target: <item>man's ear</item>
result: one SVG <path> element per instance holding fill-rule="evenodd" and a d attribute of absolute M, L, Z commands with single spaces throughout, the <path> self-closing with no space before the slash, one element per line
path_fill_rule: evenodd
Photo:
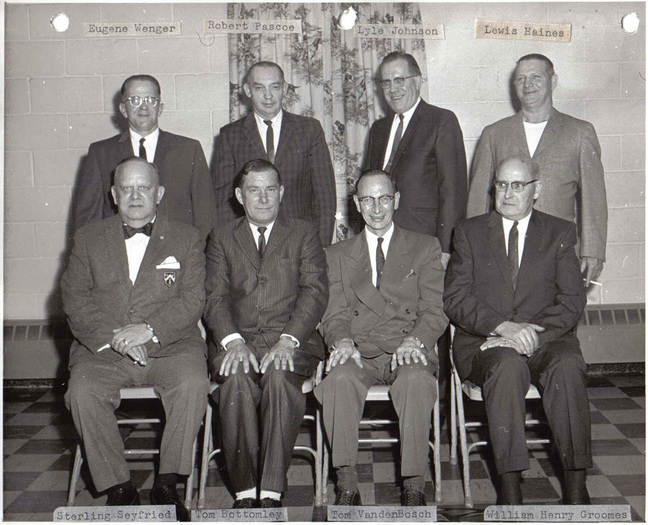
<path fill-rule="evenodd" d="M 251 90 L 248 84 L 246 82 L 243 86 L 243 89 L 247 97 L 251 99 L 252 98 L 251 91 Z"/>
<path fill-rule="evenodd" d="M 280 187 L 280 193 L 279 191 L 280 199 L 279 199 L 281 203 L 281 201 L 283 197 L 285 188 L 284 187 L 282 184 Z"/>
<path fill-rule="evenodd" d="M 120 102 L 119 106 L 119 110 L 122 116 L 126 119 L 128 119 L 128 114 L 126 108 L 126 106 L 124 102 Z"/>
<path fill-rule="evenodd" d="M 400 192 L 397 191 L 394 196 L 394 210 L 398 209 L 399 205 L 400 196 Z"/>
<path fill-rule="evenodd" d="M 361 206 L 361 205 L 357 196 L 354 195 L 353 198 L 354 201 L 357 209 L 359 213 L 362 213 Z"/>
<path fill-rule="evenodd" d="M 542 182 L 541 181 L 537 181 L 535 184 L 535 189 L 533 199 L 536 200 L 539 198 L 541 191 L 542 186 Z"/>
<path fill-rule="evenodd" d="M 117 193 L 114 185 L 111 188 L 111 192 L 115 205 L 118 205 L 118 200 Z"/>
<path fill-rule="evenodd" d="M 163 186 L 159 186 L 157 192 L 157 202 L 155 203 L 159 204 L 161 201 L 165 193 L 165 187 Z"/>
<path fill-rule="evenodd" d="M 235 196 L 238 202 L 242 205 L 243 205 L 243 199 L 241 189 L 237 187 L 236 189 L 235 187 Z"/>
<path fill-rule="evenodd" d="M 558 83 L 558 78 L 557 74 L 554 73 L 552 76 L 551 81 L 552 90 L 554 90 L 556 87 Z"/>

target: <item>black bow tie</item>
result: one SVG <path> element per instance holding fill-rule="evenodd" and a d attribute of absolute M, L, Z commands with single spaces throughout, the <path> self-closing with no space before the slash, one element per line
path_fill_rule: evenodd
<path fill-rule="evenodd" d="M 153 227 L 153 223 L 151 222 L 142 227 L 136 228 L 130 226 L 126 224 L 123 224 L 123 230 L 125 239 L 129 239 L 138 233 L 143 233 L 150 238 Z"/>

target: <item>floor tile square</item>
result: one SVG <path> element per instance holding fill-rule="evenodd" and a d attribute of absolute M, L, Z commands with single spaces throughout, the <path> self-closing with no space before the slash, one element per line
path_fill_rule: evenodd
<path fill-rule="evenodd" d="M 608 476 L 613 475 L 639 475 L 645 473 L 645 468 L 644 459 L 639 459 L 633 456 L 594 456 L 594 463 L 603 474 Z"/>
<path fill-rule="evenodd" d="M 629 397 L 645 398 L 646 392 L 645 386 L 634 386 L 622 387 L 618 389 Z"/>
<path fill-rule="evenodd" d="M 24 445 L 30 441 L 27 439 L 4 439 L 2 447 L 2 451 L 5 458 L 13 454 Z"/>
<path fill-rule="evenodd" d="M 38 474 L 40 474 L 29 486 L 27 490 L 32 491 L 52 491 L 61 490 L 61 488 L 68 488 L 70 479 L 70 472 L 60 471 L 46 471 Z M 77 485 L 77 489 L 80 489 L 84 488 L 84 483 L 80 479 Z"/>
<path fill-rule="evenodd" d="M 606 475 L 602 475 L 594 476 L 588 475 L 586 481 L 588 492 L 591 498 L 618 496 L 622 495 Z"/>
<path fill-rule="evenodd" d="M 586 385 L 589 391 L 589 387 L 607 387 L 614 386 L 616 385 L 605 376 L 589 376 L 587 378 Z"/>
<path fill-rule="evenodd" d="M 4 490 L 2 494 L 2 499 L 4 510 L 22 493 L 22 490 L 12 491 Z M 8 519 L 6 513 L 5 513 L 3 517 L 6 521 Z"/>
<path fill-rule="evenodd" d="M 373 481 L 376 483 L 395 483 L 397 479 L 398 474 L 397 470 L 397 465 L 394 463 L 375 463 L 373 466 Z"/>
<path fill-rule="evenodd" d="M 591 425 L 591 437 L 593 440 L 612 439 L 625 439 L 627 436 L 624 435 L 617 426 L 607 424 L 603 425 L 597 424 L 595 425 Z"/>
<path fill-rule="evenodd" d="M 375 481 L 375 476 L 374 465 L 370 463 L 363 464 L 356 464 L 356 471 L 359 482 L 365 483 L 369 483 Z M 388 465 L 387 463 L 379 465 Z"/>
<path fill-rule="evenodd" d="M 3 427 L 3 439 L 30 439 L 40 432 L 45 427 L 41 425 L 9 425 L 5 424 Z"/>
<path fill-rule="evenodd" d="M 24 411 L 15 415 L 11 420 L 11 425 L 39 426 L 40 427 L 51 424 L 55 424 L 56 421 L 61 419 L 61 415 L 57 413 L 25 413 Z"/>
<path fill-rule="evenodd" d="M 627 396 L 618 388 L 614 386 L 607 386 L 605 387 L 587 387 L 587 394 L 590 400 L 594 399 L 607 398 L 609 399 L 614 398 L 626 398 Z"/>
<path fill-rule="evenodd" d="M 41 472 L 30 472 L 26 471 L 20 472 L 8 472 L 6 470 L 3 474 L 3 491 L 25 491 L 33 482 L 37 478 L 43 473 Z"/>
<path fill-rule="evenodd" d="M 21 402 L 7 402 L 6 399 L 3 405 L 3 412 L 5 415 L 10 414 L 14 414 L 19 413 L 29 407 L 32 403 L 27 401 Z"/>
<path fill-rule="evenodd" d="M 377 505 L 400 505 L 401 490 L 395 483 L 374 483 L 375 503 Z"/>
<path fill-rule="evenodd" d="M 625 437 L 630 438 L 645 438 L 645 425 L 640 423 L 635 423 L 633 424 L 619 424 L 615 425 L 618 429 Z"/>
<path fill-rule="evenodd" d="M 55 461 L 59 460 L 61 456 L 56 454 L 16 454 L 5 459 L 4 466 L 4 472 L 34 472 L 47 470 Z"/>
<path fill-rule="evenodd" d="M 602 413 L 596 410 L 592 410 L 591 413 L 591 423 L 592 425 L 597 424 L 609 424 L 610 422 Z"/>
<path fill-rule="evenodd" d="M 621 375 L 609 376 L 610 382 L 616 386 L 621 387 L 645 386 L 645 376 L 642 374 L 629 374 L 627 375 Z"/>
<path fill-rule="evenodd" d="M 57 401 L 43 402 L 40 400 L 37 402 L 33 403 L 27 408 L 22 413 L 63 413 L 66 409 L 64 401 L 61 399 Z"/>
<path fill-rule="evenodd" d="M 595 399 L 590 398 L 590 403 L 595 406 L 598 410 L 602 411 L 619 410 L 636 410 L 640 407 L 634 400 L 626 397 L 626 398 Z"/>
<path fill-rule="evenodd" d="M 314 499 L 314 489 L 312 485 L 291 485 L 284 494 L 283 501 L 284 506 L 294 507 L 297 506 L 312 506 Z"/>
<path fill-rule="evenodd" d="M 5 513 L 37 512 L 42 513 L 49 512 L 51 520 L 51 514 L 57 507 L 66 505 L 67 499 L 67 491 L 62 490 L 56 491 L 24 491 L 9 505 L 5 508 Z"/>
<path fill-rule="evenodd" d="M 77 441 L 72 439 L 59 440 L 45 439 L 40 440 L 32 439 L 22 447 L 15 453 L 20 454 L 61 454 L 66 453 L 76 446 Z"/>
<path fill-rule="evenodd" d="M 645 423 L 645 412 L 642 408 L 635 410 L 608 410 L 604 412 L 604 415 L 610 423 L 614 424 L 639 423 Z"/>
<path fill-rule="evenodd" d="M 626 499 L 632 507 L 633 511 L 637 513 L 639 517 L 640 521 L 646 521 L 646 500 L 645 496 L 627 496 Z"/>
<path fill-rule="evenodd" d="M 49 425 L 33 436 L 36 439 L 73 440 L 78 441 L 79 439 L 76 429 L 73 425 Z"/>
<path fill-rule="evenodd" d="M 611 482 L 619 491 L 623 496 L 636 496 L 645 495 L 645 475 L 632 475 L 626 474 L 624 475 L 610 475 L 609 478 Z"/>
<path fill-rule="evenodd" d="M 541 478 L 523 478 L 522 488 L 523 498 L 525 502 L 530 503 L 534 501 L 551 502 L 556 502 L 560 497 L 559 495 L 546 477 Z"/>
<path fill-rule="evenodd" d="M 637 455 L 641 455 L 641 452 L 627 440 L 623 439 L 597 439 L 592 441 L 592 455 L 597 457 L 604 456 L 614 456 Z"/>

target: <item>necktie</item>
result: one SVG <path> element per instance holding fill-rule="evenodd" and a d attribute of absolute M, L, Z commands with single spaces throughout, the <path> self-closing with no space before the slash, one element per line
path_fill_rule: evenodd
<path fill-rule="evenodd" d="M 264 120 L 264 122 L 267 126 L 266 137 L 266 144 L 267 160 L 270 162 L 274 162 L 275 151 L 274 150 L 274 136 L 272 124 L 272 120 Z"/>
<path fill-rule="evenodd" d="M 144 146 L 145 138 L 141 138 L 139 142 L 140 146 L 139 147 L 139 157 L 144 158 L 142 159 L 148 160 L 146 150 Z"/>
<path fill-rule="evenodd" d="M 388 163 L 385 167 L 385 171 L 389 173 L 392 167 L 399 144 L 402 137 L 403 129 L 403 122 L 404 118 L 403 114 L 398 114 L 399 120 L 400 120 L 394 138 L 390 155 Z"/>
<path fill-rule="evenodd" d="M 150 238 L 153 227 L 153 223 L 151 222 L 142 227 L 135 228 L 123 223 L 124 239 L 128 239 L 132 237 L 138 233 L 143 233 Z"/>
<path fill-rule="evenodd" d="M 519 271 L 518 252 L 518 231 L 517 226 L 519 222 L 515 221 L 509 233 L 508 246 L 508 265 L 514 289 L 515 289 L 517 277 Z"/>
<path fill-rule="evenodd" d="M 266 227 L 258 227 L 259 236 L 258 243 L 258 249 L 260 257 L 263 258 L 264 253 L 266 245 L 265 235 Z"/>
<path fill-rule="evenodd" d="M 384 268 L 385 260 L 384 254 L 382 248 L 382 243 L 384 239 L 380 236 L 377 240 L 376 259 L 376 274 L 377 272 L 376 281 L 376 288 L 380 289 L 381 274 Z"/>

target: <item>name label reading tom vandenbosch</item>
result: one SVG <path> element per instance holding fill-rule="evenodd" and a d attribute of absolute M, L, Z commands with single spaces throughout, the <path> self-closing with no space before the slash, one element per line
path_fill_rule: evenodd
<path fill-rule="evenodd" d="M 181 36 L 181 22 L 129 23 L 84 23 L 84 35 L 88 37 L 133 37 L 150 36 L 154 37 L 161 36 Z"/>
<path fill-rule="evenodd" d="M 475 20 L 475 38 L 494 39 L 533 40 L 539 41 L 560 42 L 570 42 L 571 38 L 571 24 L 557 24 L 522 22 L 503 21 L 487 20 Z"/>

